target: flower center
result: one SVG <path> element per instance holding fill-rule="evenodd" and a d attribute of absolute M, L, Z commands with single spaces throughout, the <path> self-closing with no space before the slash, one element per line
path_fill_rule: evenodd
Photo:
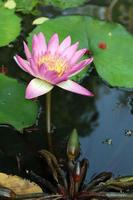
<path fill-rule="evenodd" d="M 39 58 L 38 63 L 40 67 L 41 64 L 45 64 L 48 70 L 51 71 L 55 71 L 57 72 L 59 77 L 63 75 L 63 74 L 68 68 L 68 63 L 60 57 L 59 56 L 55 56 L 54 54 L 54 56 L 50 54 L 47 54 Z"/>

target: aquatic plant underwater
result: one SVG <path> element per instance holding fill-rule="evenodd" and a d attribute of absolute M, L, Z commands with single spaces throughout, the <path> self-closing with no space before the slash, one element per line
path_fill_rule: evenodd
<path fill-rule="evenodd" d="M 117 200 L 126 199 L 133 199 L 133 195 L 132 191 L 133 185 L 133 178 L 132 176 L 113 178 L 112 173 L 110 172 L 103 172 L 95 176 L 87 183 L 84 182 L 86 177 L 87 169 L 89 165 L 88 159 L 84 158 L 81 160 L 77 159 L 79 155 L 80 151 L 80 147 L 78 135 L 76 130 L 73 130 L 68 141 L 67 146 L 67 158 L 61 168 L 61 163 L 58 162 L 54 154 L 44 149 L 40 150 L 38 153 L 41 159 L 45 161 L 49 169 L 50 179 L 42 177 L 31 170 L 25 170 L 29 178 L 43 188 L 45 192 L 42 192 L 39 187 L 35 185 L 29 185 L 29 183 L 25 181 L 25 182 L 21 180 L 17 177 L 11 176 L 5 176 L 5 174 L 0 174 L 3 181 L 7 186 L 9 181 L 10 185 L 11 184 L 9 188 L 4 187 L 0 187 L 0 195 L 2 198 L 13 199 L 42 199 L 46 200 L 51 199 L 55 200 L 58 199 L 65 199 L 63 200 L 74 199 L 76 200 L 81 199 L 91 199 L 89 200 L 97 199 L 95 200 L 104 199 L 102 200 L 113 199 Z M 19 180 L 21 184 L 19 185 Z M 14 184 L 12 183 L 14 180 Z"/>
<path fill-rule="evenodd" d="M 12 42 L 20 33 L 21 28 L 20 21 L 21 15 L 17 17 L 18 12 L 27 13 L 33 12 L 34 20 L 31 26 L 33 30 L 29 30 L 28 34 L 22 30 L 20 42 L 24 41 L 25 36 L 27 42 L 23 42 L 23 47 L 20 43 L 18 46 L 13 43 L 15 51 L 10 59 L 13 60 L 13 55 L 17 64 L 20 68 L 21 74 L 16 78 L 10 74 L 5 66 L 1 66 L 0 83 L 0 124 L 8 124 L 12 126 L 21 133 L 29 127 L 35 124 L 39 110 L 39 98 L 42 94 L 46 96 L 46 105 L 44 109 L 46 116 L 45 122 L 42 126 L 46 126 L 46 131 L 49 151 L 44 149 L 39 150 L 37 153 L 49 168 L 49 176 L 45 178 L 28 169 L 25 169 L 27 176 L 41 187 L 37 192 L 33 189 L 28 193 L 17 193 L 13 187 L 6 185 L 9 178 L 13 180 L 12 176 L 7 178 L 2 174 L 0 179 L 0 198 L 23 199 L 33 198 L 44 199 L 103 199 L 133 199 L 133 176 L 114 178 L 111 172 L 104 172 L 99 174 L 94 177 L 86 184 L 85 179 L 87 174 L 88 160 L 84 157 L 81 161 L 79 157 L 80 151 L 78 133 L 74 128 L 67 144 L 67 157 L 62 165 L 57 160 L 54 154 L 53 139 L 53 134 L 56 138 L 56 133 L 52 133 L 51 110 L 51 92 L 55 86 L 74 93 L 80 94 L 89 99 L 89 97 L 95 98 L 96 92 L 92 93 L 94 88 L 90 88 L 92 92 L 82 86 L 82 80 L 91 76 L 89 69 L 94 67 L 103 80 L 114 87 L 123 87 L 128 89 L 133 87 L 133 62 L 132 58 L 133 52 L 131 45 L 133 41 L 132 35 L 121 25 L 111 21 L 102 21 L 85 15 L 69 15 L 70 10 L 63 10 L 61 14 L 68 12 L 68 16 L 58 16 L 53 19 L 42 17 L 35 19 L 38 12 L 45 8 L 46 4 L 59 7 L 63 9 L 74 6 L 78 6 L 84 2 L 73 1 L 58 5 L 56 1 L 45 2 L 36 0 L 31 3 L 24 1 L 21 2 L 12 0 L 4 1 L 0 0 L 0 18 L 5 22 L 4 26 L 0 26 L 1 35 L 0 42 L 1 47 L 8 45 L 12 49 Z M 112 20 L 112 9 L 118 1 L 114 1 L 108 8 L 109 16 L 107 20 Z M 21 159 L 17 158 L 18 166 L 20 167 Z M 23 48 L 27 59 L 23 59 Z M 9 34 L 7 34 L 6 26 L 8 27 Z M 15 183 L 19 184 L 19 179 Z M 124 51 L 130 48 L 130 51 Z M 58 116 L 59 120 L 62 117 Z M 25 185 L 28 183 L 22 183 Z"/>

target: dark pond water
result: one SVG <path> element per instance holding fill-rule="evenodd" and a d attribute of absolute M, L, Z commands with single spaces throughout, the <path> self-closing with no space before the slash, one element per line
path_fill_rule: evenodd
<path fill-rule="evenodd" d="M 87 176 L 88 179 L 95 174 L 104 171 L 109 171 L 113 172 L 115 176 L 120 175 L 129 175 L 133 174 L 133 161 L 132 157 L 133 147 L 133 92 L 110 87 L 101 80 L 94 68 L 84 80 L 82 84 L 89 88 L 94 92 L 95 96 L 94 98 L 89 98 L 63 91 L 59 88 L 55 88 L 52 95 L 52 121 L 55 128 L 55 132 L 53 135 L 54 149 L 58 158 L 65 158 L 65 149 L 67 140 L 70 132 L 75 128 L 77 129 L 80 137 L 81 149 L 81 158 L 86 157 L 89 161 L 90 165 Z M 44 173 L 39 159 L 36 154 L 37 150 L 47 147 L 45 132 L 45 110 L 44 106 L 45 102 L 45 98 L 41 96 L 40 100 L 41 104 L 40 111 L 36 126 L 33 130 L 25 130 L 23 135 L 19 133 L 12 128 L 6 127 L 2 125 L 0 127 L 0 171 L 16 174 L 24 175 L 24 169 L 32 169 L 37 172 Z M 21 36 L 13 45 L 13 47 L 8 47 L 0 48 L 1 57 L 0 58 L 0 65 L 3 64 L 9 66 L 9 72 L 11 76 L 18 77 L 18 75 L 22 79 L 29 79 L 29 77 L 24 75 L 24 73 L 17 67 L 12 58 L 15 52 L 21 52 L 22 56 L 22 46 L 21 42 L 25 36 L 25 30 L 30 31 L 31 29 L 28 24 L 34 18 L 31 16 L 24 16 L 23 24 L 24 30 Z M 47 15 L 50 15 L 51 10 L 47 10 Z M 7 57 L 11 58 L 10 61 L 6 59 Z M 20 166 L 19 167 L 19 159 L 20 160 Z"/>

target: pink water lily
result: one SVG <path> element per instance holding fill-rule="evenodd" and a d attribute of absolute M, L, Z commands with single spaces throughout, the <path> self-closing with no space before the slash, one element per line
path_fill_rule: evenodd
<path fill-rule="evenodd" d="M 77 50 L 78 48 L 78 42 L 72 45 L 71 44 L 71 37 L 69 36 L 64 39 L 60 45 L 59 42 L 59 38 L 56 33 L 52 36 L 47 45 L 46 43 L 45 36 L 41 32 L 37 35 L 33 35 L 32 48 L 32 53 L 30 52 L 28 47 L 24 41 L 24 49 L 26 56 L 27 60 L 25 60 L 18 55 L 14 57 L 18 65 L 26 72 L 37 78 L 32 79 L 26 89 L 26 98 L 29 99 L 37 97 L 46 93 L 52 90 L 55 85 L 66 90 L 83 95 L 92 96 L 93 94 L 89 91 L 75 82 L 69 79 L 72 76 L 79 72 L 92 62 L 93 58 L 89 58 L 81 61 L 80 58 L 86 53 L 86 49 Z"/>

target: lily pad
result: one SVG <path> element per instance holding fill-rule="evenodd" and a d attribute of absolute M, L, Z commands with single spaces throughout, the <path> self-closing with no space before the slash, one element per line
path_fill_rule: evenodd
<path fill-rule="evenodd" d="M 0 7 L 0 47 L 4 46 L 8 44 L 12 41 L 16 39 L 15 38 L 20 34 L 21 27 L 20 24 L 20 20 L 21 21 L 19 17 L 14 14 L 14 10 L 10 10 L 6 8 L 2 7 Z"/>
<path fill-rule="evenodd" d="M 66 37 L 69 35 L 71 35 L 73 43 L 79 41 L 80 41 L 80 47 L 83 48 L 88 48 L 88 43 L 89 43 L 87 31 L 85 30 L 87 30 L 85 26 L 87 22 L 89 25 L 89 21 L 92 19 L 88 17 L 86 18 L 86 22 L 84 21 L 85 19 L 84 17 L 76 16 L 68 16 L 66 17 L 59 17 L 54 19 L 50 19 L 46 21 L 42 24 L 38 25 L 32 32 L 28 40 L 30 45 L 31 45 L 32 38 L 33 34 L 40 32 L 42 32 L 45 34 L 47 41 L 48 41 L 53 34 L 55 32 L 59 34 L 60 41 L 61 41 Z"/>
<path fill-rule="evenodd" d="M 32 101 L 28 100 L 25 99 L 25 90 L 26 86 L 22 83 L 18 82 L 16 79 L 10 78 L 2 74 L 0 76 L 0 123 L 9 124 L 16 128 L 17 130 L 21 131 L 23 128 L 28 127 L 34 124 L 37 116 L 38 108 L 38 107 L 37 103 Z"/>
<path fill-rule="evenodd" d="M 56 32 L 59 34 L 60 40 L 63 40 L 67 35 L 71 35 L 73 42 L 80 41 L 80 47 L 83 48 L 85 47 L 90 49 L 93 53 L 94 57 L 94 61 L 96 69 L 100 76 L 112 86 L 116 86 L 129 88 L 133 88 L 133 61 L 132 57 L 133 53 L 133 37 L 128 33 L 124 27 L 119 24 L 106 22 L 97 20 L 90 17 L 84 16 L 68 16 L 64 17 L 59 17 L 55 19 L 51 19 L 36 27 L 30 35 L 29 40 L 31 45 L 31 39 L 34 33 L 42 32 L 46 35 L 47 41 L 51 37 L 54 32 Z M 74 77 L 75 81 L 77 79 Z"/>
<path fill-rule="evenodd" d="M 88 28 L 88 32 L 90 40 L 90 47 L 94 55 L 94 63 L 96 67 L 98 74 L 106 81 L 111 85 L 114 86 L 124 87 L 129 88 L 133 88 L 133 37 L 119 24 L 104 22 L 96 20 L 94 20 L 89 24 Z"/>
<path fill-rule="evenodd" d="M 24 13 L 30 13 L 36 5 L 38 2 L 38 0 L 15 0 L 16 4 L 16 10 L 19 11 L 23 12 Z"/>

